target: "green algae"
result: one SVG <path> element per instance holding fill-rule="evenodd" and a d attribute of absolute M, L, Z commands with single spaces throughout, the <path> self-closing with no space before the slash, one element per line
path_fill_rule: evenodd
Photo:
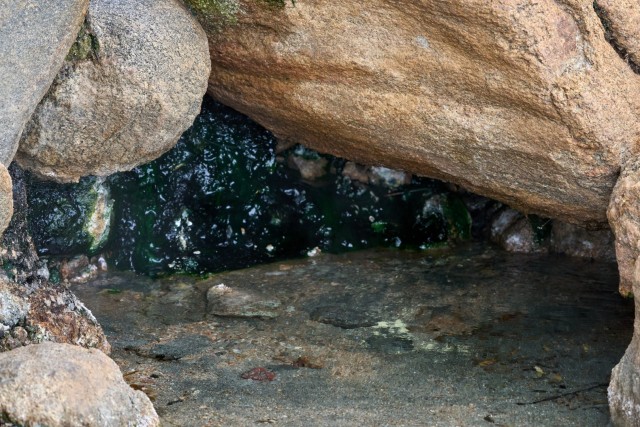
<path fill-rule="evenodd" d="M 205 29 L 215 32 L 228 25 L 237 23 L 237 15 L 240 10 L 240 3 L 236 0 L 185 0 L 185 3 L 188 7 L 198 19 Z"/>
<path fill-rule="evenodd" d="M 75 42 L 70 49 L 66 57 L 66 60 L 72 62 L 76 62 L 98 58 L 100 47 L 97 37 L 93 34 L 87 21 L 85 21 L 80 29 Z"/>
<path fill-rule="evenodd" d="M 94 177 L 83 178 L 78 184 L 62 184 L 51 182 L 41 181 L 32 175 L 26 173 L 28 207 L 27 218 L 35 243 L 42 255 L 60 255 L 74 253 L 94 253 L 101 249 L 108 240 L 111 217 L 111 210 L 112 202 L 109 197 L 108 189 L 104 187 L 102 180 Z"/>
<path fill-rule="evenodd" d="M 29 178 L 30 223 L 39 252 L 46 255 L 68 255 L 85 252 L 102 254 L 120 269 L 129 269 L 150 274 L 185 272 L 202 273 L 240 268 L 272 260 L 303 256 L 314 248 L 333 253 L 379 246 L 406 248 L 434 248 L 451 241 L 470 238 L 471 218 L 460 196 L 447 190 L 442 182 L 415 177 L 410 183 L 391 189 L 382 185 L 362 184 L 342 174 L 346 161 L 297 146 L 276 155 L 276 139 L 270 133 L 241 114 L 206 98 L 201 113 L 174 149 L 155 161 L 128 172 L 116 174 L 104 181 L 93 178 L 82 179 L 79 184 L 42 183 Z M 327 175 L 313 182 L 302 181 L 299 172 L 288 167 L 286 159 L 290 154 L 328 162 Z M 103 207 L 102 233 L 89 233 L 99 206 Z"/>

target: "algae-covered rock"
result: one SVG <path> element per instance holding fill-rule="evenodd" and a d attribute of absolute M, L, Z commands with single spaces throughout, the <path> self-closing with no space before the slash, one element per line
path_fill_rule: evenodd
<path fill-rule="evenodd" d="M 339 173 L 344 162 L 333 159 L 331 169 L 335 171 L 323 181 L 311 183 L 301 182 L 297 173 L 275 154 L 275 139 L 267 132 L 241 115 L 208 100 L 202 113 L 175 149 L 157 161 L 114 177 L 111 182 L 115 206 L 115 234 L 108 247 L 118 266 L 144 271 L 162 270 L 193 271 L 208 271 L 242 267 L 277 257 L 297 256 L 316 246 L 324 250 L 336 251 L 382 244 L 400 245 L 408 233 L 406 221 L 407 207 L 433 192 L 441 191 L 439 184 L 431 181 L 422 182 L 421 192 L 390 195 L 386 188 L 358 186 Z M 414 238 L 426 242 L 447 240 L 447 232 L 432 235 L 420 234 Z M 293 155 L 304 150 L 294 149 Z M 440 227 L 447 228 L 441 220 Z"/>
<path fill-rule="evenodd" d="M 16 158 L 20 165 L 41 177 L 64 182 L 77 181 L 81 176 L 94 175 L 105 176 L 117 171 L 127 170 L 156 158 L 175 145 L 181 133 L 188 128 L 199 111 L 200 103 L 206 89 L 210 66 L 206 37 L 201 27 L 189 12 L 175 0 L 92 0 L 85 25 L 67 58 L 66 63 L 25 129 Z"/>
<path fill-rule="evenodd" d="M 116 266 L 146 272 L 177 271 L 200 272 L 237 268 L 283 257 L 299 256 L 314 248 L 334 252 L 381 245 L 400 247 L 428 247 L 455 239 L 469 238 L 471 218 L 460 196 L 447 190 L 442 183 L 375 168 L 361 167 L 367 174 L 366 183 L 358 181 L 348 171 L 350 163 L 296 146 L 276 155 L 276 139 L 269 133 L 242 115 L 207 99 L 202 112 L 191 129 L 184 134 L 176 148 L 157 160 L 128 172 L 117 174 L 104 181 L 85 178 L 78 184 L 56 184 L 30 179 L 31 222 L 39 249 L 44 254 L 69 254 L 99 249 Z M 323 172 L 304 175 L 288 166 L 291 158 L 319 165 Z M 105 214 L 110 199 L 114 199 L 111 217 Z M 103 247 L 100 243 L 107 232 L 106 224 L 112 224 Z"/>
<path fill-rule="evenodd" d="M 106 242 L 109 234 L 112 218 L 113 201 L 110 196 L 109 185 L 101 178 L 91 177 L 83 178 L 79 184 L 57 184 L 46 181 L 41 181 L 33 175 L 28 175 L 27 181 L 29 186 L 28 201 L 29 208 L 28 217 L 30 228 L 37 247 L 41 254 L 52 255 L 85 252 L 93 253 L 100 249 Z"/>

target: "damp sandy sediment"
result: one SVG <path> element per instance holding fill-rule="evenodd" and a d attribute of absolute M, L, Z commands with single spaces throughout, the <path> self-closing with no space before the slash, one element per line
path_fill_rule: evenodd
<path fill-rule="evenodd" d="M 609 422 L 606 389 L 610 373 L 630 341 L 633 319 L 633 304 L 618 295 L 616 265 L 548 255 L 513 255 L 482 246 L 472 245 L 433 253 L 385 250 L 372 250 L 340 255 L 324 255 L 213 275 L 205 279 L 176 276 L 157 281 L 127 273 L 110 273 L 73 289 L 101 322 L 114 350 L 112 354 L 130 384 L 151 396 L 164 426 L 225 426 L 269 425 L 310 426 L 499 426 L 603 426 Z M 263 368 L 276 375 L 272 381 L 250 379 L 253 368 Z"/>

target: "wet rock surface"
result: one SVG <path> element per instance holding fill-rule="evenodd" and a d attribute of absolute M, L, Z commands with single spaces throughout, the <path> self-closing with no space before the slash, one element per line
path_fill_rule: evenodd
<path fill-rule="evenodd" d="M 29 226 L 41 257 L 63 257 L 62 263 L 49 259 L 52 275 L 59 275 L 63 264 L 79 254 L 105 259 L 110 266 L 152 274 L 171 272 L 201 273 L 244 267 L 267 261 L 303 255 L 311 251 L 340 252 L 383 245 L 404 248 L 426 248 L 471 238 L 492 240 L 508 250 L 526 252 L 549 250 L 589 257 L 612 256 L 612 243 L 607 240 L 608 231 L 591 231 L 558 223 L 557 232 L 549 239 L 553 221 L 533 215 L 526 216 L 495 201 L 466 192 L 453 185 L 413 176 L 407 172 L 363 165 L 319 153 L 300 145 L 283 146 L 273 135 L 239 113 L 205 98 L 202 112 L 174 149 L 154 162 L 106 179 L 88 177 L 75 184 L 47 183 L 26 172 Z"/>
<path fill-rule="evenodd" d="M 48 93 L 39 105 L 24 131 L 16 158 L 20 165 L 45 178 L 64 182 L 77 181 L 81 176 L 92 175 L 106 176 L 118 171 L 127 170 L 158 157 L 174 146 L 180 136 L 191 124 L 198 113 L 202 97 L 206 90 L 210 66 L 206 36 L 198 23 L 177 0 L 92 0 L 90 4 L 84 29 Z"/>
<path fill-rule="evenodd" d="M 42 343 L 0 354 L 0 423 L 12 425 L 44 425 L 53 427 L 74 425 L 93 426 L 133 425 L 143 427 L 158 426 L 158 417 L 148 397 L 141 392 L 131 389 L 125 382 L 117 365 L 99 350 L 91 350 L 65 344 Z"/>
<path fill-rule="evenodd" d="M 314 250 L 337 252 L 380 245 L 398 247 L 428 247 L 471 237 L 472 219 L 461 196 L 439 181 L 417 178 L 400 171 L 360 166 L 295 145 L 279 153 L 273 135 L 246 117 L 206 97 L 202 112 L 174 149 L 159 159 L 128 172 L 117 174 L 103 181 L 84 177 L 79 184 L 47 183 L 27 174 L 30 227 L 41 256 L 103 255 L 110 266 L 152 274 L 171 272 L 199 273 L 244 267 L 271 260 L 299 256 Z M 309 170 L 289 167 L 295 158 Z M 359 168 L 362 177 L 352 171 Z"/>
<path fill-rule="evenodd" d="M 615 237 L 610 229 L 598 230 L 589 230 L 570 224 L 555 221 L 552 226 L 550 237 L 550 250 L 554 252 L 575 256 L 604 260 L 612 262 L 616 262 L 615 245 Z"/>
<path fill-rule="evenodd" d="M 242 426 L 254 423 L 275 423 L 279 425 L 425 424 L 438 426 L 461 425 L 526 425 L 603 426 L 609 421 L 606 389 L 612 366 L 620 359 L 632 332 L 633 306 L 617 294 L 616 264 L 536 254 L 511 254 L 480 246 L 468 246 L 434 252 L 379 250 L 337 255 L 323 255 L 213 275 L 205 279 L 176 276 L 156 281 L 129 273 L 107 274 L 90 283 L 72 287 L 101 320 L 114 349 L 112 354 L 130 384 L 150 395 L 164 425 L 211 425 Z M 281 302 L 278 318 L 247 318 L 220 316 L 210 313 L 207 292 L 223 284 L 227 289 Z"/>
<path fill-rule="evenodd" d="M 29 207 L 26 194 L 26 185 L 23 171 L 13 164 L 10 168 L 13 179 L 13 191 L 14 203 L 18 208 L 2 238 L 2 248 L 0 255 L 0 352 L 35 343 L 50 341 L 100 349 L 106 353 L 110 352 L 110 346 L 100 326 L 89 310 L 63 285 L 59 284 L 60 276 L 51 273 L 46 262 L 38 257 L 29 229 L 27 214 Z"/>
<path fill-rule="evenodd" d="M 527 217 L 521 213 L 512 209 L 505 209 L 497 214 L 493 220 L 491 226 L 491 240 L 499 245 L 504 249 L 511 252 L 531 253 L 540 249 L 540 242 L 536 241 L 533 228 Z"/>
<path fill-rule="evenodd" d="M 27 285 L 8 282 L 1 282 L 0 289 L 0 304 L 5 315 L 1 325 L 2 331 L 0 338 L 0 351 L 6 351 L 23 346 L 45 342 L 67 343 L 89 348 L 97 348 L 108 354 L 112 349 L 95 317 L 71 291 L 63 286 L 44 282 Z"/>
<path fill-rule="evenodd" d="M 254 291 L 233 289 L 223 284 L 219 284 L 211 287 L 207 292 L 207 305 L 209 313 L 216 316 L 229 317 L 238 317 L 249 318 L 253 317 L 262 318 L 274 318 L 278 316 L 281 303 L 278 299 L 270 298 L 270 295 L 260 295 Z"/>

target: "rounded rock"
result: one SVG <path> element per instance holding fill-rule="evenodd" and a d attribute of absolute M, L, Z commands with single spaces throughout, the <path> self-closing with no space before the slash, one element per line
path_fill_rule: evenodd
<path fill-rule="evenodd" d="M 118 425 L 153 426 L 159 425 L 158 417 L 148 397 L 142 392 L 131 389 L 125 382 L 118 366 L 101 351 L 93 349 L 88 349 L 66 344 L 43 343 L 36 345 L 31 345 L 0 354 L 0 376 L 3 380 L 0 384 L 0 413 L 4 416 L 3 420 L 20 425 L 32 425 L 63 426 L 73 425 L 94 426 Z"/>
<path fill-rule="evenodd" d="M 210 64 L 206 35 L 192 15 L 175 0 L 97 0 L 91 2 L 84 28 L 69 55 L 66 63 L 25 129 L 16 158 L 20 165 L 42 177 L 64 182 L 73 182 L 86 175 L 105 176 L 118 171 L 127 170 L 156 158 L 174 146 L 182 132 L 190 126 L 198 113 L 207 86 Z"/>
<path fill-rule="evenodd" d="M 23 129 L 58 72 L 82 22 L 90 0 L 61 0 L 53 2 L 27 0 L 3 2 L 0 11 L 0 38 L 2 45 L 0 52 L 0 90 L 3 100 L 0 104 L 0 162 L 7 167 L 11 162 L 17 149 Z"/>

